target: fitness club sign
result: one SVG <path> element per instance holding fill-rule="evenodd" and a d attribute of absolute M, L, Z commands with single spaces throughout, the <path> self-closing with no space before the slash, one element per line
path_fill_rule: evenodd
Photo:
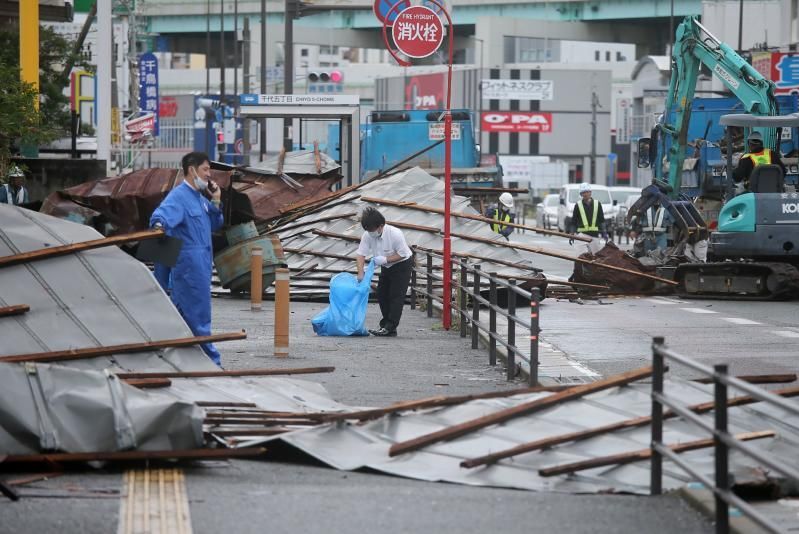
<path fill-rule="evenodd" d="M 550 133 L 552 130 L 552 114 L 541 112 L 483 112 L 481 119 L 482 131 L 494 133 L 504 132 L 521 133 Z"/>

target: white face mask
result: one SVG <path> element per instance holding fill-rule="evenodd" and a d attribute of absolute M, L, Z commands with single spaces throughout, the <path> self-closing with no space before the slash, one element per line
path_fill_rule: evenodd
<path fill-rule="evenodd" d="M 377 231 L 371 231 L 367 233 L 371 236 L 371 237 L 376 239 L 380 237 L 381 235 L 382 234 Z"/>
<path fill-rule="evenodd" d="M 194 170 L 194 184 L 197 189 L 197 190 L 201 192 L 206 190 L 208 186 L 208 181 L 201 179 L 198 174 Z"/>

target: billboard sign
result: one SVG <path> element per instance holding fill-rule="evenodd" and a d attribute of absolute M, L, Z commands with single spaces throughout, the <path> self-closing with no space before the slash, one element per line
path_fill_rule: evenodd
<path fill-rule="evenodd" d="M 481 96 L 483 100 L 552 100 L 554 92 L 554 83 L 550 80 L 530 80 L 508 79 L 483 79 L 480 83 Z"/>
<path fill-rule="evenodd" d="M 775 94 L 799 94 L 799 54 L 782 52 L 758 52 L 753 54 L 752 61 L 752 66 L 757 70 L 765 77 L 775 83 Z"/>
<path fill-rule="evenodd" d="M 150 53 L 146 53 L 139 56 L 139 106 L 142 112 L 146 114 L 153 114 L 154 120 L 152 135 L 157 136 L 159 132 L 158 116 L 159 110 L 159 93 L 158 70 L 158 61 L 154 54 Z"/>
<path fill-rule="evenodd" d="M 501 132 L 524 133 L 550 133 L 552 130 L 552 114 L 547 112 L 531 112 L 515 111 L 509 112 L 492 111 L 488 112 L 483 112 L 481 119 L 482 132 L 498 133 Z"/>

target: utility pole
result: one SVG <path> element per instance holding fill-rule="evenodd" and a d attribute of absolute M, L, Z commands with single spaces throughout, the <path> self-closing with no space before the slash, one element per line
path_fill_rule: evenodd
<path fill-rule="evenodd" d="M 261 0 L 261 6 L 260 51 L 261 78 L 260 83 L 260 94 L 266 94 L 266 83 L 267 79 L 266 74 L 267 70 L 266 59 L 267 55 L 266 44 L 266 0 Z M 260 119 L 260 148 L 259 161 L 263 161 L 266 151 L 266 118 Z"/>
<path fill-rule="evenodd" d="M 596 91 L 592 91 L 591 102 L 592 117 L 591 120 L 591 141 L 590 164 L 590 183 L 596 183 L 596 150 L 597 134 L 596 136 L 597 128 L 597 108 L 599 104 Z"/>
<path fill-rule="evenodd" d="M 743 19 L 743 0 L 739 0 L 739 17 L 738 40 L 738 54 L 743 50 L 742 45 L 742 41 Z"/>
<path fill-rule="evenodd" d="M 297 14 L 297 0 L 285 0 L 284 25 L 284 93 L 288 95 L 293 94 L 294 69 L 293 44 L 293 21 Z M 287 152 L 291 152 L 293 145 L 292 126 L 293 120 L 290 118 L 284 118 L 284 139 L 283 146 Z"/>
<path fill-rule="evenodd" d="M 234 52 L 234 97 L 238 101 L 238 78 L 239 52 L 238 29 L 238 0 L 234 0 Z M 234 106 L 238 109 L 238 102 Z"/>
<path fill-rule="evenodd" d="M 243 70 L 243 83 L 242 92 L 246 94 L 250 93 L 250 53 L 251 48 L 249 18 L 245 16 L 243 25 L 242 46 Z M 250 165 L 250 139 L 251 119 L 245 118 L 243 126 L 243 144 L 244 164 Z"/>
<path fill-rule="evenodd" d="M 222 111 L 224 120 L 225 91 L 226 87 L 225 78 L 226 63 L 225 50 L 224 10 L 224 0 L 220 0 L 220 53 L 221 57 L 220 72 L 220 108 Z"/>
<path fill-rule="evenodd" d="M 206 0 L 206 55 L 205 59 L 206 69 L 206 83 L 205 92 L 206 96 L 210 95 L 210 61 L 211 49 L 210 26 L 210 0 Z"/>

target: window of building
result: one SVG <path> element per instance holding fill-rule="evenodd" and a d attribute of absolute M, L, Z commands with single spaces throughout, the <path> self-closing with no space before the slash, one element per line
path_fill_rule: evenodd
<path fill-rule="evenodd" d="M 595 61 L 600 61 L 600 51 L 596 50 L 595 53 Z"/>
<path fill-rule="evenodd" d="M 608 62 L 611 60 L 611 53 L 610 51 L 606 51 L 605 54 L 605 61 Z"/>
<path fill-rule="evenodd" d="M 307 57 L 308 55 L 308 49 L 306 48 L 302 48 L 300 52 L 301 57 Z"/>

